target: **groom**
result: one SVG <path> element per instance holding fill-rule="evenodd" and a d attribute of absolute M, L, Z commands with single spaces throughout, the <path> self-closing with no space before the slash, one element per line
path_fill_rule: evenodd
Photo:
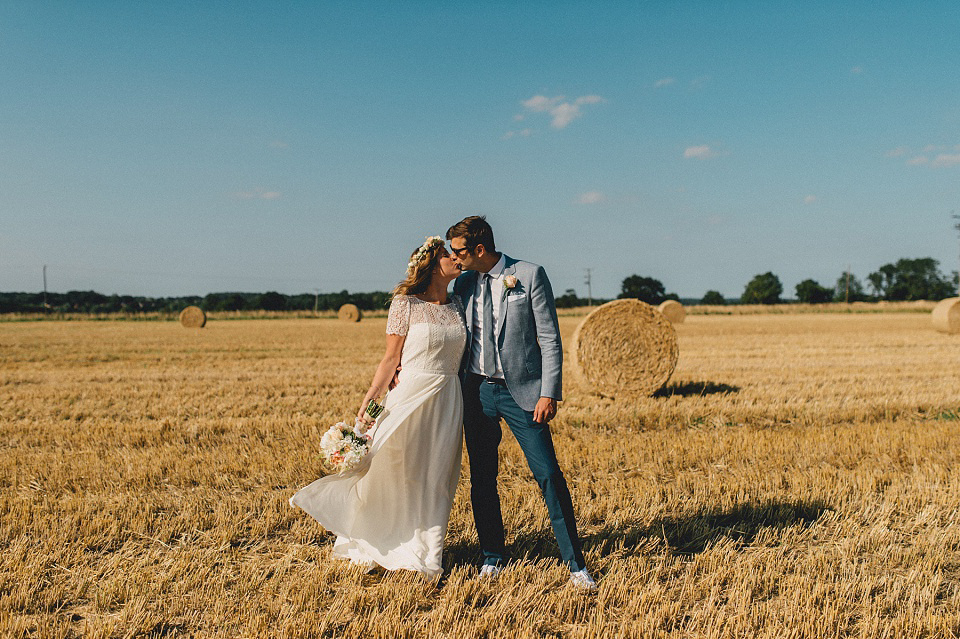
<path fill-rule="evenodd" d="M 555 415 L 561 394 L 562 349 L 552 288 L 542 267 L 497 253 L 492 230 L 483 216 L 469 216 L 450 228 L 446 234 L 453 256 L 463 271 L 454 284 L 454 291 L 464 302 L 467 331 L 467 345 L 461 370 L 464 405 L 464 430 L 471 471 L 471 501 L 480 544 L 484 554 L 483 577 L 496 578 L 506 559 L 505 536 L 497 486 L 498 448 L 502 434 L 499 419 L 504 419 L 516 438 L 541 489 L 562 557 L 571 571 L 571 583 L 587 590 L 597 587 L 586 568 L 576 527 L 571 496 L 557 460 L 548 423 Z"/>

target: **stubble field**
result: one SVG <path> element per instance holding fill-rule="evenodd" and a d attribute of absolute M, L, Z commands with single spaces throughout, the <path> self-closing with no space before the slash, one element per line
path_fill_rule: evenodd
<path fill-rule="evenodd" d="M 956 637 L 960 628 L 960 337 L 934 333 L 927 313 L 690 316 L 679 328 L 680 363 L 665 393 L 638 401 L 599 399 L 566 375 L 565 398 L 553 427 L 558 456 L 571 487 L 588 563 L 600 583 L 598 593 L 583 593 L 568 587 L 538 490 L 511 435 L 501 447 L 501 495 L 514 561 L 495 583 L 481 582 L 465 469 L 448 533 L 444 578 L 438 588 L 409 573 L 365 573 L 330 560 L 332 538 L 287 499 L 317 476 L 317 447 L 321 430 L 354 411 L 382 353 L 384 318 L 348 324 L 326 319 L 215 321 L 198 331 L 170 322 L 0 322 L 0 635 L 18 637 L 898 637 Z M 568 342 L 580 317 L 560 318 Z"/>

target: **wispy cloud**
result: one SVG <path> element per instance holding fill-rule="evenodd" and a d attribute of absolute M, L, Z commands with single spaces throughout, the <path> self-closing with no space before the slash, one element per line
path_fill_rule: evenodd
<path fill-rule="evenodd" d="M 509 131 L 502 136 L 502 139 L 507 140 L 516 137 L 529 137 L 532 133 L 532 129 L 527 128 L 520 130 L 513 130 Z"/>
<path fill-rule="evenodd" d="M 270 148 L 284 149 L 289 147 L 289 144 L 287 142 L 280 140 L 275 140 L 270 143 Z"/>
<path fill-rule="evenodd" d="M 710 81 L 711 77 L 707 75 L 700 76 L 696 76 L 688 81 L 684 80 L 691 91 L 697 90 L 701 88 Z M 676 77 L 668 76 L 657 79 L 651 86 L 655 89 L 661 89 L 669 86 L 676 85 L 682 80 L 678 80 Z"/>
<path fill-rule="evenodd" d="M 581 194 L 576 198 L 575 202 L 582 205 L 600 204 L 607 201 L 607 197 L 603 192 L 597 191 L 589 191 Z"/>
<path fill-rule="evenodd" d="M 684 158 L 689 159 L 709 159 L 719 156 L 718 152 L 707 145 L 701 145 L 688 147 L 684 150 Z"/>
<path fill-rule="evenodd" d="M 551 118 L 551 128 L 562 129 L 569 125 L 573 120 L 582 116 L 582 106 L 601 103 L 605 101 L 600 95 L 591 95 L 581 96 L 572 101 L 567 101 L 564 96 L 547 97 L 542 95 L 536 95 L 521 103 L 525 110 L 532 113 L 547 113 Z"/>
<path fill-rule="evenodd" d="M 706 75 L 694 78 L 690 83 L 690 89 L 695 90 L 702 88 L 706 84 L 710 81 L 711 77 Z"/>
<path fill-rule="evenodd" d="M 918 153 L 905 147 L 898 147 L 886 152 L 884 156 L 890 158 L 906 157 L 905 164 L 909 166 L 928 166 L 932 168 L 946 168 L 960 165 L 960 145 L 928 144 Z"/>
<path fill-rule="evenodd" d="M 806 196 L 803 199 L 803 203 L 807 205 L 813 204 L 817 201 L 817 197 L 811 194 Z"/>
<path fill-rule="evenodd" d="M 237 192 L 232 195 L 236 198 L 244 200 L 251 200 L 256 199 L 271 200 L 280 199 L 282 195 L 279 191 L 264 191 L 260 190 L 258 191 Z"/>
<path fill-rule="evenodd" d="M 850 73 L 853 74 L 862 74 L 864 71 L 863 67 L 858 65 L 851 68 Z"/>
<path fill-rule="evenodd" d="M 939 154 L 934 159 L 930 165 L 934 167 L 947 167 L 960 165 L 960 154 Z"/>

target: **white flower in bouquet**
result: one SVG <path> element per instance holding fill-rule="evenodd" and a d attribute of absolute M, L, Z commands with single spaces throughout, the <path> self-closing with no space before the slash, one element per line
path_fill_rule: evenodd
<path fill-rule="evenodd" d="M 346 429 L 346 424 L 341 421 L 326 431 L 322 437 L 320 443 L 322 450 L 326 451 L 333 452 L 339 449 L 340 443 L 343 439 L 343 429 Z"/>
<path fill-rule="evenodd" d="M 366 453 L 366 448 L 361 448 L 355 445 L 353 445 L 343 453 L 343 466 L 346 468 L 353 468 L 362 460 Z"/>
<path fill-rule="evenodd" d="M 386 414 L 385 408 L 374 399 L 369 402 L 364 412 L 364 419 L 356 418 L 352 426 L 344 422 L 339 422 L 332 426 L 322 435 L 320 443 L 322 465 L 330 472 L 344 472 L 357 466 L 369 452 L 375 429 L 379 418 Z"/>
<path fill-rule="evenodd" d="M 369 445 L 373 435 L 369 432 L 362 434 L 358 432 L 362 423 L 358 420 L 354 426 L 350 426 L 344 422 L 339 422 L 326 431 L 321 438 L 320 447 L 324 465 L 334 472 L 341 472 L 352 469 L 359 464 L 369 451 Z"/>

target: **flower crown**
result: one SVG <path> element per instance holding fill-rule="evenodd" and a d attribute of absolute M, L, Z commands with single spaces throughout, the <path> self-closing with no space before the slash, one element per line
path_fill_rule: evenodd
<path fill-rule="evenodd" d="M 428 237 L 421 247 L 417 249 L 407 267 L 407 275 L 411 274 L 417 265 L 428 251 L 435 246 L 445 244 L 445 240 L 439 236 L 434 236 Z"/>

